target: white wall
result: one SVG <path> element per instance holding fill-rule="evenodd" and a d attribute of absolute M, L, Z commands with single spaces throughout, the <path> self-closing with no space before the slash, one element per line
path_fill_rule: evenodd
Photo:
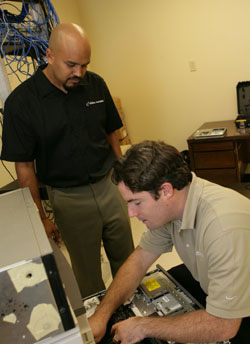
<path fill-rule="evenodd" d="M 88 32 L 92 43 L 92 58 L 91 69 L 101 74 L 107 82 L 113 94 L 121 98 L 132 143 L 145 139 L 162 139 L 174 145 L 181 150 L 187 148 L 186 138 L 204 122 L 235 118 L 237 113 L 236 94 L 236 82 L 250 79 L 250 2 L 245 0 L 106 0 L 77 0 L 81 9 L 82 23 Z M 196 61 L 197 72 L 189 72 L 189 60 Z"/>

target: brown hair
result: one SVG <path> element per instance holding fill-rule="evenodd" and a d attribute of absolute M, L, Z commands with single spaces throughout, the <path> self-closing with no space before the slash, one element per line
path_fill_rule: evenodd
<path fill-rule="evenodd" d="M 133 146 L 126 152 L 125 156 L 116 161 L 114 165 L 114 170 L 112 175 L 112 179 L 115 184 L 122 182 L 133 192 L 149 191 L 156 200 L 159 196 L 159 191 L 163 182 L 168 182 L 172 184 L 173 188 L 180 190 L 184 188 L 192 179 L 192 175 L 190 170 L 181 153 L 176 148 L 161 141 L 149 141 L 147 140 Z"/>

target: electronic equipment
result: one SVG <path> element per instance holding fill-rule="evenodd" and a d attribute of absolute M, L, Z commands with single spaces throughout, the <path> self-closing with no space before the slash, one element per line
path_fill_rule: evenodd
<path fill-rule="evenodd" d="M 237 99 L 238 115 L 235 121 L 235 124 L 237 128 L 246 128 L 250 127 L 250 81 L 243 81 L 238 83 L 236 87 L 237 95 Z"/>
<path fill-rule="evenodd" d="M 194 134 L 194 138 L 196 139 L 217 138 L 225 136 L 227 129 L 225 128 L 213 128 L 209 129 L 201 129 L 197 130 Z"/>
<path fill-rule="evenodd" d="M 152 316 L 156 317 L 177 315 L 197 310 L 203 308 L 201 304 L 187 291 L 166 271 L 159 264 L 156 269 L 146 274 L 132 298 L 118 308 L 111 318 L 108 324 L 106 333 L 100 344 L 112 344 L 112 337 L 110 333 L 112 325 L 118 322 L 134 316 Z M 94 313 L 96 308 L 105 294 L 105 290 L 101 292 L 84 299 L 84 304 L 88 318 Z M 139 343 L 144 344 L 179 344 L 175 342 L 167 342 L 153 338 L 146 338 Z M 229 341 L 225 341 L 224 343 L 229 343 Z"/>
<path fill-rule="evenodd" d="M 0 324 L 1 342 L 11 344 L 18 343 L 29 344 L 33 343 L 46 344 L 60 343 L 65 344 L 93 344 L 94 339 L 82 306 L 82 311 L 73 309 L 65 292 L 62 279 L 59 272 L 54 253 L 47 237 L 37 209 L 28 188 L 13 191 L 0 195 L 0 231 L 1 235 L 0 246 Z M 74 308 L 81 307 L 82 303 L 80 298 L 79 305 L 76 301 Z M 79 320 L 83 327 L 79 328 Z M 80 317 L 76 317 L 78 311 Z"/>

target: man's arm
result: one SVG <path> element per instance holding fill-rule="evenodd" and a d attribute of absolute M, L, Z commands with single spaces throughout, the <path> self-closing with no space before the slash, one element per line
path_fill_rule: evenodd
<path fill-rule="evenodd" d="M 96 313 L 89 319 L 90 323 L 96 342 L 100 341 L 104 335 L 106 330 L 106 326 L 109 319 L 113 312 L 123 303 L 130 297 L 131 297 L 141 281 L 147 270 L 152 264 L 159 256 L 150 253 L 144 250 L 138 246 L 135 250 L 121 267 L 117 273 L 107 292 L 107 293 L 100 304 L 97 308 Z"/>
<path fill-rule="evenodd" d="M 237 333 L 241 323 L 241 319 L 224 319 L 213 316 L 206 312 L 206 310 L 198 310 L 180 315 L 161 317 L 134 317 L 116 324 L 112 328 L 112 332 L 121 343 L 131 344 L 142 340 L 147 337 L 151 337 L 161 339 L 167 341 L 174 341 L 183 343 L 208 342 L 222 341 L 234 337 Z"/>
<path fill-rule="evenodd" d="M 122 154 L 118 137 L 117 131 L 115 131 L 107 135 L 107 139 L 110 144 L 111 145 L 113 150 L 116 157 L 119 158 L 123 155 Z"/>
<path fill-rule="evenodd" d="M 19 187 L 29 187 L 32 196 L 35 203 L 37 207 L 47 235 L 49 237 L 56 241 L 54 242 L 59 242 L 60 238 L 58 231 L 55 225 L 47 218 L 42 205 L 39 192 L 38 181 L 35 173 L 34 162 L 33 161 L 29 162 L 15 162 L 15 166 L 18 179 Z"/>

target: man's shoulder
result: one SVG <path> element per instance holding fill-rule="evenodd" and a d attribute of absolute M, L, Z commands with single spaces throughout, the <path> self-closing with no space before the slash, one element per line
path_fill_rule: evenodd
<path fill-rule="evenodd" d="M 103 81 L 103 78 L 98 74 L 92 71 L 88 71 L 87 70 L 86 75 L 91 78 L 102 79 Z"/>
<path fill-rule="evenodd" d="M 228 187 L 226 187 L 205 181 L 204 183 L 202 192 L 199 198 L 198 207 L 199 215 L 203 224 L 210 223 L 214 223 L 216 227 L 215 231 L 219 232 L 218 229 L 220 226 L 223 232 L 227 229 L 239 227 L 238 225 L 242 224 L 249 222 L 250 218 L 250 203 L 249 199 L 232 189 Z M 247 226 L 249 230 L 249 225 L 247 225 Z"/>
<path fill-rule="evenodd" d="M 104 83 L 104 79 L 98 74 L 94 72 L 90 71 L 87 71 L 82 82 L 82 84 L 89 84 L 100 83 Z"/>
<path fill-rule="evenodd" d="M 34 75 L 33 75 L 27 79 L 20 84 L 11 92 L 6 101 L 7 102 L 13 101 L 19 99 L 27 98 L 30 94 L 35 92 L 35 88 Z"/>

